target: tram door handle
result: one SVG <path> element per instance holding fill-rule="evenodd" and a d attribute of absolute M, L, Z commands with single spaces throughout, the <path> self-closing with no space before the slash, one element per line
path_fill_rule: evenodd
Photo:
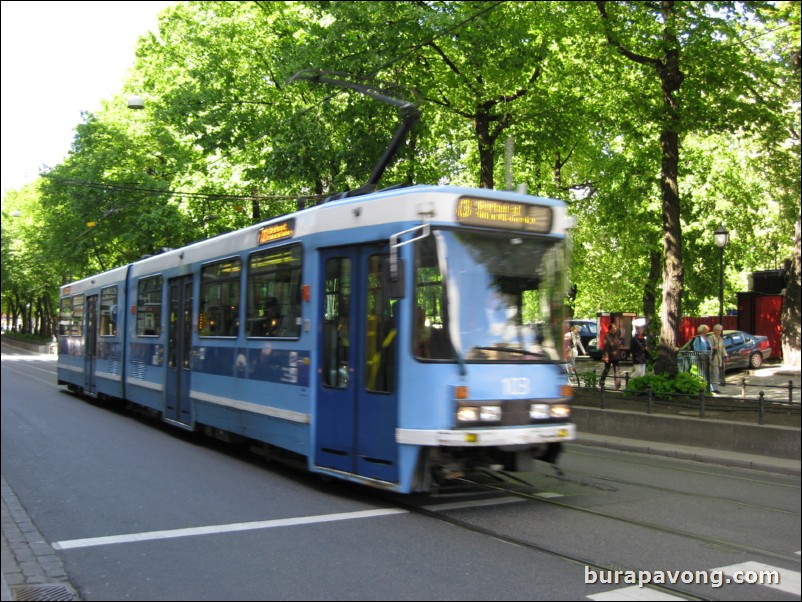
<path fill-rule="evenodd" d="M 340 364 L 337 374 L 337 386 L 343 388 L 347 388 L 350 381 L 353 370 L 347 363 Z"/>

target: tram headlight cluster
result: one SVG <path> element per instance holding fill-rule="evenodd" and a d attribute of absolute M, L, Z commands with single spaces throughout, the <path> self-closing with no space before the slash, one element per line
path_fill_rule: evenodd
<path fill-rule="evenodd" d="M 498 405 L 464 405 L 457 408 L 457 418 L 458 422 L 463 423 L 490 422 L 500 422 L 502 415 L 502 408 Z"/>
<path fill-rule="evenodd" d="M 557 419 L 566 419 L 570 417 L 570 406 L 563 404 L 556 404 L 536 403 L 530 405 L 529 410 L 530 419 L 534 420 Z"/>

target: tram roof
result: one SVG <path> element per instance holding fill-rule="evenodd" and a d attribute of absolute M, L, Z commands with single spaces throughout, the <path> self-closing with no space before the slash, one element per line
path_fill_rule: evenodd
<path fill-rule="evenodd" d="M 234 255 L 246 250 L 259 247 L 260 232 L 271 227 L 291 227 L 291 235 L 278 236 L 276 240 L 293 241 L 313 234 L 384 226 L 391 229 L 396 225 L 421 223 L 425 217 L 432 225 L 450 225 L 455 223 L 456 206 L 459 200 L 468 197 L 491 201 L 503 201 L 550 207 L 553 213 L 552 226 L 549 235 L 562 236 L 571 225 L 563 201 L 509 191 L 451 186 L 417 185 L 406 187 L 381 190 L 368 194 L 335 200 L 277 217 L 237 230 L 138 260 L 132 264 L 132 275 L 140 275 L 183 264 L 188 265 L 215 258 Z M 98 278 L 108 276 L 109 283 L 123 279 L 123 271 L 129 266 L 123 266 L 96 276 L 92 276 L 71 284 L 73 291 L 102 285 Z"/>

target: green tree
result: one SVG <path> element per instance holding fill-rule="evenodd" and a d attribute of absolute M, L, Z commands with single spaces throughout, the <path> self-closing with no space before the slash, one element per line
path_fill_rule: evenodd
<path fill-rule="evenodd" d="M 149 139 L 146 131 L 138 135 L 126 120 L 130 118 L 118 97 L 97 114 L 86 114 L 84 123 L 77 125 L 75 140 L 64 162 L 46 174 L 41 190 L 44 227 L 55 234 L 47 243 L 63 264 L 64 273 L 76 278 L 134 261 L 146 254 L 155 254 L 163 247 L 176 246 L 193 240 L 178 205 L 182 200 L 171 197 L 169 190 L 177 175 L 174 161 L 162 151 L 157 140 Z"/>
<path fill-rule="evenodd" d="M 55 305 L 53 300 L 58 298 L 57 287 L 60 282 L 60 275 L 58 271 L 58 258 L 53 256 L 49 244 L 50 237 L 43 235 L 42 224 L 43 215 L 38 201 L 40 181 L 35 181 L 17 190 L 8 192 L 3 199 L 2 234 L 2 308 L 14 326 L 20 324 L 22 333 L 35 335 L 44 338 L 51 337 L 55 332 Z"/>
<path fill-rule="evenodd" d="M 662 156 L 661 181 L 663 240 L 663 265 L 660 345 L 656 371 L 670 373 L 677 372 L 673 351 L 677 342 L 679 320 L 682 314 L 682 295 L 685 273 L 679 184 L 680 142 L 684 135 L 702 128 L 730 131 L 746 126 L 750 121 L 769 121 L 779 108 L 760 92 L 770 73 L 770 63 L 756 59 L 752 49 L 742 43 L 739 33 L 761 17 L 759 4 L 720 2 L 713 3 L 679 2 L 665 0 L 660 3 L 596 2 L 610 48 L 625 60 L 640 66 L 649 78 L 644 80 L 643 100 L 653 107 L 652 123 L 659 129 Z M 649 86 L 650 81 L 659 84 L 659 90 Z"/>

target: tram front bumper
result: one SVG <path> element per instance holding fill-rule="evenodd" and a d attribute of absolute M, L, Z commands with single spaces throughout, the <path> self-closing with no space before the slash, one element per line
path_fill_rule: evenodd
<path fill-rule="evenodd" d="M 532 446 L 540 444 L 569 441 L 576 439 L 576 428 L 574 424 L 566 423 L 521 427 L 503 427 L 453 430 L 396 429 L 396 441 L 400 444 L 427 446 L 462 447 L 498 447 L 527 445 Z"/>

